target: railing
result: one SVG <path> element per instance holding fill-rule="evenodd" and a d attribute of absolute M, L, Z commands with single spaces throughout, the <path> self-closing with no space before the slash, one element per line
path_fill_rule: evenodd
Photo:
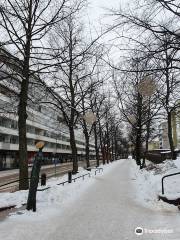
<path fill-rule="evenodd" d="M 95 176 L 98 170 L 99 172 L 99 174 L 101 170 L 103 173 L 103 168 L 97 168 L 95 171 Z"/>
<path fill-rule="evenodd" d="M 180 174 L 180 172 L 176 172 L 178 173 L 175 173 L 163 176 L 162 181 L 162 193 L 164 196 L 164 180 L 165 178 L 173 176 L 178 175 Z"/>
<path fill-rule="evenodd" d="M 84 181 L 84 177 L 87 176 L 91 177 L 91 175 L 92 174 L 88 173 L 77 177 L 71 180 L 75 182 L 77 179 L 82 178 L 83 178 Z"/>
<path fill-rule="evenodd" d="M 5 184 L 0 185 L 0 191 L 3 190 L 5 190 L 9 188 L 14 188 L 18 187 L 18 185 L 8 186 L 14 183 L 19 183 L 19 182 L 27 179 L 29 180 L 32 178 L 28 177 L 30 178 L 19 179 L 5 183 Z M 72 179 L 73 182 L 74 180 L 74 183 L 77 179 L 82 178 L 84 181 L 85 176 L 87 176 L 91 177 L 91 174 L 89 173 L 87 173 Z M 103 168 L 95 168 L 96 169 L 95 171 L 95 175 L 96 175 L 98 171 L 100 173 L 101 170 L 103 173 Z M 66 181 L 62 182 L 56 185 L 63 185 L 63 186 L 67 183 L 69 183 L 69 181 Z M 36 191 L 43 191 L 48 189 L 51 187 L 47 187 L 43 189 L 39 189 Z M 40 176 L 39 181 L 41 178 Z M 58 174 L 57 172 L 56 175 Z M 51 177 L 46 177 L 49 178 Z M 91 169 L 93 169 L 92 167 Z M 60 171 L 59 173 L 61 173 Z M 9 187 L 6 187 L 7 186 Z"/>
<path fill-rule="evenodd" d="M 26 179 L 30 180 L 32 178 L 23 178 L 25 179 L 20 179 L 16 180 L 0 185 L 0 188 L 14 183 L 25 180 Z M 77 179 L 82 178 L 84 180 L 85 177 L 87 176 L 91 177 L 91 174 L 89 173 L 85 174 L 84 174 L 80 176 L 73 178 L 71 182 L 74 181 L 74 183 Z M 15 206 L 16 208 L 16 205 L 12 205 L 10 206 L 2 207 L 0 208 L 0 212 L 3 211 L 14 208 Z M 100 174 L 101 170 L 103 173 L 103 168 L 97 167 L 99 168 L 95 167 L 97 168 L 91 168 L 96 170 L 95 171 L 94 174 L 96 175 L 98 171 Z M 52 187 L 48 186 L 50 187 L 46 187 L 42 189 L 37 189 L 37 191 L 44 191 L 49 189 Z M 63 187 L 65 183 L 70 183 L 69 180 L 56 184 L 59 185 L 63 185 Z M 17 187 L 17 185 L 15 186 L 9 186 L 12 187 Z M 43 180 L 42 179 L 41 176 L 39 179 Z M 25 203 L 21 205 L 26 205 L 26 203 Z"/>
<path fill-rule="evenodd" d="M 6 190 L 12 188 L 17 190 L 18 186 L 17 184 L 12 186 L 8 186 L 14 183 L 17 183 L 22 180 L 22 181 L 25 179 L 18 180 L 20 179 L 16 179 L 16 180 L 9 182 L 8 182 L 4 184 L 0 185 L 0 191 Z M 69 170 L 69 169 L 62 171 L 62 169 L 59 170 L 61 171 L 57 171 L 56 173 L 50 173 L 50 175 L 46 177 L 47 179 L 50 178 L 54 177 L 55 175 L 55 177 L 59 175 L 66 174 Z M 92 165 L 93 165 L 97 162 L 95 160 L 90 160 Z M 52 163 L 52 167 L 54 166 Z M 70 164 L 69 162 L 68 166 Z M 29 177 L 28 179 L 30 179 Z M 62 166 L 63 168 L 63 165 Z M 8 187 L 5 187 L 6 186 Z"/>
<path fill-rule="evenodd" d="M 85 174 L 79 176 L 75 178 L 72 178 L 72 181 L 76 182 L 77 179 L 82 178 L 84 180 L 85 177 L 87 176 L 91 177 L 91 174 L 89 173 Z M 96 168 L 95 173 L 96 176 L 98 170 L 99 174 L 101 170 L 103 173 L 103 168 Z M 63 187 L 66 183 L 70 183 L 69 182 L 68 180 L 57 184 L 58 185 L 63 185 Z M 47 187 L 45 188 L 36 190 L 39 191 L 44 191 L 49 189 L 52 187 Z"/>

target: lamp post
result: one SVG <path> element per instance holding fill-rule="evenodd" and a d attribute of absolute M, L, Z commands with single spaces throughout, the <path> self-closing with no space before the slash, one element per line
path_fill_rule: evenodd
<path fill-rule="evenodd" d="M 33 163 L 33 168 L 32 168 L 30 184 L 29 192 L 28 196 L 27 205 L 26 209 L 29 210 L 33 210 L 35 213 L 36 209 L 36 196 L 39 180 L 39 175 L 41 166 L 42 158 L 42 150 L 45 144 L 43 141 L 37 141 L 35 145 L 37 149 L 39 149 L 38 153 L 36 155 L 35 159 Z"/>
<path fill-rule="evenodd" d="M 96 118 L 97 119 L 95 114 L 92 112 L 87 112 L 87 114 L 86 112 L 84 116 L 83 114 L 83 119 L 85 120 L 87 124 L 91 125 L 95 124 L 93 123 L 96 122 Z"/>
<path fill-rule="evenodd" d="M 150 98 L 154 93 L 156 90 L 156 84 L 154 80 L 149 76 L 146 76 L 145 78 L 140 81 L 137 87 L 138 93 L 144 97 L 145 97 L 149 98 L 148 103 L 149 103 L 148 108 L 148 120 L 149 122 L 150 110 Z M 142 165 L 140 160 L 140 169 L 144 167 L 145 163 L 145 157 L 147 149 L 144 153 L 143 160 L 143 162 Z M 149 135 L 149 131 L 148 128 L 150 127 L 147 127 L 147 135 Z M 147 146 L 148 144 L 148 137 L 147 139 Z"/>
<path fill-rule="evenodd" d="M 155 81 L 148 76 L 146 77 L 142 80 L 139 82 L 138 87 L 138 91 L 142 96 L 146 97 L 150 97 L 154 93 L 156 89 L 156 85 Z"/>
<path fill-rule="evenodd" d="M 90 133 L 92 129 L 90 131 L 89 131 L 87 127 L 85 127 L 84 132 L 86 140 L 86 161 L 87 167 L 86 165 L 87 169 L 90 165 L 89 162 L 89 153 L 90 155 L 89 148 L 89 141 Z M 92 126 L 96 121 L 96 115 L 92 112 L 86 112 L 82 117 L 87 124 L 91 126 L 91 128 L 93 127 Z"/>

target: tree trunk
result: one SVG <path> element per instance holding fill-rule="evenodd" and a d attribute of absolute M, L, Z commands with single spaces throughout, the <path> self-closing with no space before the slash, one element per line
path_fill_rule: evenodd
<path fill-rule="evenodd" d="M 149 144 L 150 130 L 150 124 L 151 124 L 149 119 L 146 125 L 146 138 L 145 153 L 144 152 L 143 156 L 142 168 L 144 168 L 146 163 L 146 154 L 148 151 Z"/>
<path fill-rule="evenodd" d="M 85 134 L 86 148 L 86 167 L 89 168 L 90 166 L 89 152 L 89 138 L 88 133 Z"/>
<path fill-rule="evenodd" d="M 90 159 L 89 152 L 90 154 L 89 147 L 89 134 L 87 125 L 85 120 L 83 120 L 83 131 L 85 138 L 85 154 L 86 164 L 86 168 L 89 168 L 90 166 Z M 83 104 L 83 111 L 84 109 L 84 103 L 83 101 L 85 100 L 82 100 Z M 85 116 L 85 111 L 83 113 Z"/>
<path fill-rule="evenodd" d="M 105 165 L 105 159 L 104 152 L 104 148 L 102 138 L 102 131 L 100 122 L 98 119 L 99 127 L 99 133 L 100 141 L 101 153 L 102 155 L 103 165 Z"/>
<path fill-rule="evenodd" d="M 166 78 L 166 107 L 168 122 L 168 136 L 172 159 L 176 159 L 176 155 L 174 149 L 174 144 L 172 132 L 172 119 L 171 115 L 172 113 L 169 109 L 170 96 L 171 90 L 170 75 L 169 70 L 169 66 L 171 66 L 172 62 L 172 60 L 168 53 L 167 48 L 168 50 L 168 42 L 166 38 L 165 42 L 165 46 L 166 62 L 165 76 Z"/>
<path fill-rule="evenodd" d="M 168 136 L 169 142 L 171 153 L 172 159 L 175 160 L 176 159 L 176 155 L 174 147 L 174 143 L 172 135 L 172 125 L 171 112 L 168 112 Z"/>
<path fill-rule="evenodd" d="M 117 160 L 117 147 L 118 149 L 117 138 L 116 133 L 115 131 L 114 140 L 114 148 L 115 156 L 115 160 Z"/>
<path fill-rule="evenodd" d="M 112 147 L 111 145 L 112 152 L 111 161 L 114 161 L 114 142 L 112 137 Z"/>
<path fill-rule="evenodd" d="M 137 165 L 139 165 L 140 167 L 141 163 L 141 136 L 139 132 L 138 131 L 136 138 L 135 151 L 136 161 Z"/>
<path fill-rule="evenodd" d="M 27 83 L 25 79 L 23 83 L 22 81 L 22 84 L 20 96 L 20 100 L 18 114 L 19 118 L 18 119 L 19 137 L 19 181 L 19 189 L 21 190 L 25 190 L 29 188 L 28 173 L 28 164 L 27 147 L 26 128 L 26 123 L 27 115 L 26 111 L 27 101 L 27 87 L 26 85 Z"/>
<path fill-rule="evenodd" d="M 150 129 L 150 122 L 148 122 L 146 126 L 146 142 L 145 151 L 147 152 L 148 151 L 149 143 Z"/>
<path fill-rule="evenodd" d="M 94 132 L 95 144 L 96 158 L 96 165 L 99 166 L 99 150 L 98 145 L 97 132 L 97 127 L 95 122 L 94 127 Z"/>
<path fill-rule="evenodd" d="M 149 102 L 148 107 L 148 120 L 146 126 L 146 135 L 147 133 L 146 138 L 146 149 L 145 147 L 146 151 L 147 152 L 148 152 L 148 148 L 150 135 L 150 128 L 151 124 L 150 115 L 151 111 L 150 98 L 149 100 L 148 104 Z"/>
<path fill-rule="evenodd" d="M 72 154 L 73 164 L 73 174 L 76 174 L 78 171 L 78 165 L 77 150 L 75 138 L 74 130 L 73 126 L 71 126 L 69 127 L 70 137 L 70 142 Z"/>
<path fill-rule="evenodd" d="M 136 140 L 135 149 L 136 161 L 137 165 L 139 165 L 141 169 L 141 145 L 142 138 L 141 140 L 142 136 L 142 122 L 141 124 L 142 118 L 142 97 L 138 92 L 138 102 L 137 111 L 138 117 L 136 131 Z"/>
<path fill-rule="evenodd" d="M 109 126 L 107 122 L 106 127 L 106 137 L 107 149 L 106 147 L 107 155 L 107 164 L 109 164 L 110 158 L 110 144 L 109 131 Z"/>
<path fill-rule="evenodd" d="M 20 178 L 19 185 L 19 189 L 22 190 L 28 189 L 29 185 L 28 178 L 28 165 L 27 148 L 26 127 L 27 112 L 26 112 L 28 97 L 29 77 L 30 68 L 29 70 L 30 53 L 31 49 L 32 19 L 32 0 L 29 1 L 28 14 L 28 19 L 27 24 L 28 26 L 26 34 L 26 41 L 23 66 L 22 74 L 23 78 L 21 84 L 21 88 L 19 97 L 20 97 L 19 101 L 18 114 L 18 119 L 19 139 L 19 180 Z"/>

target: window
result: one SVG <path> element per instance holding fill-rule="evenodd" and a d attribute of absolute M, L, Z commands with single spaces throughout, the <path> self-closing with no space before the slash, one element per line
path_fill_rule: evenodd
<path fill-rule="evenodd" d="M 19 141 L 17 136 L 11 136 L 10 139 L 10 143 L 14 144 L 18 144 Z"/>
<path fill-rule="evenodd" d="M 41 112 L 42 111 L 42 107 L 40 106 L 38 106 L 38 111 Z"/>
<path fill-rule="evenodd" d="M 9 143 L 10 143 L 10 136 L 5 134 L 0 134 L 0 142 Z"/>
<path fill-rule="evenodd" d="M 27 145 L 29 145 L 34 146 L 35 144 L 34 139 L 27 139 Z"/>
<path fill-rule="evenodd" d="M 35 132 L 35 127 L 28 125 L 27 126 L 27 132 L 30 133 L 34 134 Z"/>
<path fill-rule="evenodd" d="M 11 121 L 11 128 L 13 129 L 17 129 L 18 127 L 18 123 L 16 121 L 12 120 Z"/>

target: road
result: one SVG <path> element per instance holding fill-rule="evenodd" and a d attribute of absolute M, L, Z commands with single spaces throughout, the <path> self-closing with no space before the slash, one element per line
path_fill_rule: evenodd
<path fill-rule="evenodd" d="M 32 222 L 26 223 L 19 220 L 15 229 L 13 220 L 0 224 L 0 239 L 9 240 L 13 239 L 24 240 L 24 239 L 28 240 L 32 239 L 37 240 L 73 240 L 128 240 L 141 239 L 152 240 L 180 240 L 180 227 L 179 229 L 180 218 L 179 213 L 175 211 L 157 210 L 148 209 L 136 202 L 135 182 L 131 177 L 129 173 L 130 165 L 130 160 L 122 160 L 108 173 L 101 176 L 97 176 L 95 183 L 88 188 L 79 199 L 69 206 L 64 211 L 60 211 L 58 217 L 57 214 L 54 218 L 46 219 L 42 218 L 41 222 Z M 162 229 L 173 230 L 174 233 L 168 234 L 144 234 L 141 236 L 137 236 L 134 231 L 136 227 L 141 227 L 149 229 Z M 11 232 L 7 233 L 6 228 L 11 229 Z"/>
<path fill-rule="evenodd" d="M 18 169 L 14 169 L 12 170 L 0 171 L 0 186 L 9 182 L 15 181 L 18 180 L 19 171 Z M 71 170 L 72 170 L 72 162 L 68 162 L 68 163 L 57 164 L 56 167 L 56 175 L 59 176 L 64 174 Z M 47 177 L 49 178 L 55 175 L 55 165 L 45 165 L 41 167 L 41 169 L 40 176 L 42 173 L 46 173 Z M 18 189 L 18 184 L 17 182 L 3 187 L 0 187 L 0 192 L 11 191 L 19 190 Z M 90 160 L 91 166 L 95 166 L 96 162 L 95 160 Z M 79 166 L 84 166 L 84 162 L 79 162 Z M 29 171 L 29 178 L 30 176 L 31 170 L 32 168 L 30 167 L 28 171 Z"/>

